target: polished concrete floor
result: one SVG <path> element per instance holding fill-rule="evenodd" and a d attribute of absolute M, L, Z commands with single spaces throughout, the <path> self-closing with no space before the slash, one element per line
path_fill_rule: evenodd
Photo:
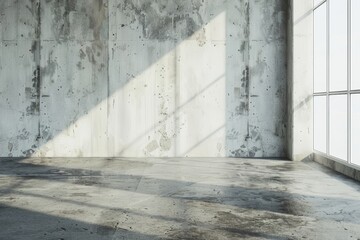
<path fill-rule="evenodd" d="M 0 239 L 121 239 L 294 239 L 360 239 L 360 184 L 311 162 L 294 162 L 275 160 L 200 158 L 150 159 L 108 159 L 61 158 L 57 159 L 0 159 Z"/>

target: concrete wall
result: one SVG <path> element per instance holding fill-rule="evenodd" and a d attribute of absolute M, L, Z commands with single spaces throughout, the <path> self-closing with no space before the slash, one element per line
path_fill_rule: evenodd
<path fill-rule="evenodd" d="M 313 149 L 313 101 L 312 97 L 313 91 L 313 0 L 292 0 L 290 3 L 290 13 L 288 37 L 288 62 L 289 60 L 288 77 L 289 81 L 288 88 L 288 117 L 289 115 L 288 141 L 289 159 L 299 161 L 312 157 Z"/>
<path fill-rule="evenodd" d="M 124 0 L 36 0 L 28 1 L 0 0 L 0 156 L 110 156 L 124 156 L 139 157 L 143 156 L 262 157 L 285 157 L 287 145 L 287 70 L 287 0 L 184 0 L 180 1 Z"/>

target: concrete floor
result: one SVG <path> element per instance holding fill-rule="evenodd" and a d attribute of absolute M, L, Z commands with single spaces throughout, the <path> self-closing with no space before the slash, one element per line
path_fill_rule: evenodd
<path fill-rule="evenodd" d="M 0 159 L 0 239 L 142 239 L 360 239 L 360 184 L 321 167 L 315 163 L 292 162 L 275 160 L 197 158 L 155 159 L 98 159 L 61 158 L 57 159 Z"/>

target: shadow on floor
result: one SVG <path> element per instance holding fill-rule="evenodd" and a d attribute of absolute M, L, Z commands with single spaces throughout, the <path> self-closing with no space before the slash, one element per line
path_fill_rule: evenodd
<path fill-rule="evenodd" d="M 28 210 L 0 205 L 0 219 L 1 227 L 0 231 L 1 237 L 6 237 L 7 240 L 32 239 L 74 239 L 83 240 L 94 239 L 98 240 L 105 239 L 142 239 L 146 240 L 159 239 L 156 235 L 151 235 L 139 233 L 128 229 L 123 229 L 120 227 L 118 222 L 109 222 L 104 225 L 90 224 L 83 221 L 74 220 L 57 216 L 50 215 Z M 16 224 L 16 227 L 9 225 Z"/>
<path fill-rule="evenodd" d="M 21 162 L 26 159 L 0 159 L 0 201 L 0 226 L 12 225 L 11 228 L 2 228 L 0 234 L 4 236 L 12 236 L 16 239 L 36 239 L 42 234 L 51 234 L 49 238 L 45 235 L 44 239 L 80 239 L 158 239 L 165 234 L 166 239 L 210 239 L 217 235 L 211 231 L 220 231 L 222 235 L 234 238 L 256 237 L 264 239 L 289 239 L 285 233 L 276 234 L 280 229 L 263 228 L 278 225 L 289 230 L 309 225 L 309 217 L 315 218 L 313 214 L 324 210 L 323 219 L 332 220 L 359 224 L 360 220 L 353 208 L 359 207 L 359 202 L 346 197 L 318 196 L 292 193 L 288 191 L 294 183 L 294 178 L 287 177 L 289 172 L 296 172 L 300 167 L 291 162 L 284 161 L 274 164 L 252 164 L 246 161 L 235 164 L 231 162 L 225 164 L 220 168 L 207 168 L 203 171 L 194 169 L 193 174 L 204 177 L 197 181 L 184 180 L 188 173 L 184 172 L 182 178 L 173 177 L 167 180 L 165 172 L 161 179 L 156 173 L 132 174 L 126 171 L 133 168 L 148 169 L 155 167 L 151 162 L 136 162 L 123 159 L 116 160 L 112 159 L 106 160 L 102 159 L 103 167 L 92 168 L 84 164 L 84 168 L 59 167 L 46 165 L 33 161 Z M 176 208 L 185 212 L 196 209 L 213 210 L 216 220 L 195 222 L 191 217 L 185 214 L 177 216 L 171 213 L 163 214 L 159 205 L 159 212 L 147 212 L 137 208 L 130 209 L 118 204 L 109 204 L 105 201 L 96 201 L 91 198 L 72 198 L 67 189 L 75 189 L 80 194 L 79 186 L 84 191 L 95 192 L 101 189 L 104 199 L 109 192 L 120 192 L 121 196 L 132 195 L 138 198 L 145 196 L 176 201 Z M 84 207 L 97 214 L 102 213 L 102 222 L 97 219 L 74 220 L 78 215 L 70 217 L 58 216 L 56 211 L 43 213 L 28 210 L 29 206 L 22 208 L 12 206 L 12 195 L 26 200 L 30 198 L 48 200 L 54 205 L 50 209 L 70 205 L 77 210 Z M 174 228 L 169 227 L 165 233 L 134 231 L 119 221 L 125 216 L 142 223 L 146 226 L 163 222 L 174 224 Z M 59 187 L 59 194 L 47 191 L 49 185 Z M 181 167 L 181 161 L 173 161 L 170 167 Z M 353 211 L 353 215 L 347 217 L 347 212 L 336 213 L 340 210 Z M 35 233 L 37 238 L 21 238 L 25 232 L 28 237 Z M 87 220 L 99 223 L 94 224 L 86 223 Z M 105 215 L 112 215 L 108 222 Z M 238 209 L 238 212 L 231 212 L 231 209 Z M 18 231 L 14 231 L 14 223 Z M 40 185 L 33 186 L 34 182 Z M 43 188 L 41 192 L 37 188 Z M 325 212 L 330 210 L 335 212 Z"/>

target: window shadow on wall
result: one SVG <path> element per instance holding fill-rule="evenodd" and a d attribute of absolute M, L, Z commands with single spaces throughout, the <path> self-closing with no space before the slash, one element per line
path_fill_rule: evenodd
<path fill-rule="evenodd" d="M 286 6 L 280 1 L 211 1 L 116 1 L 46 1 L 38 0 L 30 3 L 2 1 L 1 78 L 5 79 L 0 96 L 2 100 L 1 136 L 1 153 L 7 156 L 178 156 L 284 157 L 285 152 L 286 119 L 284 98 L 286 94 L 285 65 L 285 38 Z M 210 134 L 220 128 L 215 134 Z"/>

